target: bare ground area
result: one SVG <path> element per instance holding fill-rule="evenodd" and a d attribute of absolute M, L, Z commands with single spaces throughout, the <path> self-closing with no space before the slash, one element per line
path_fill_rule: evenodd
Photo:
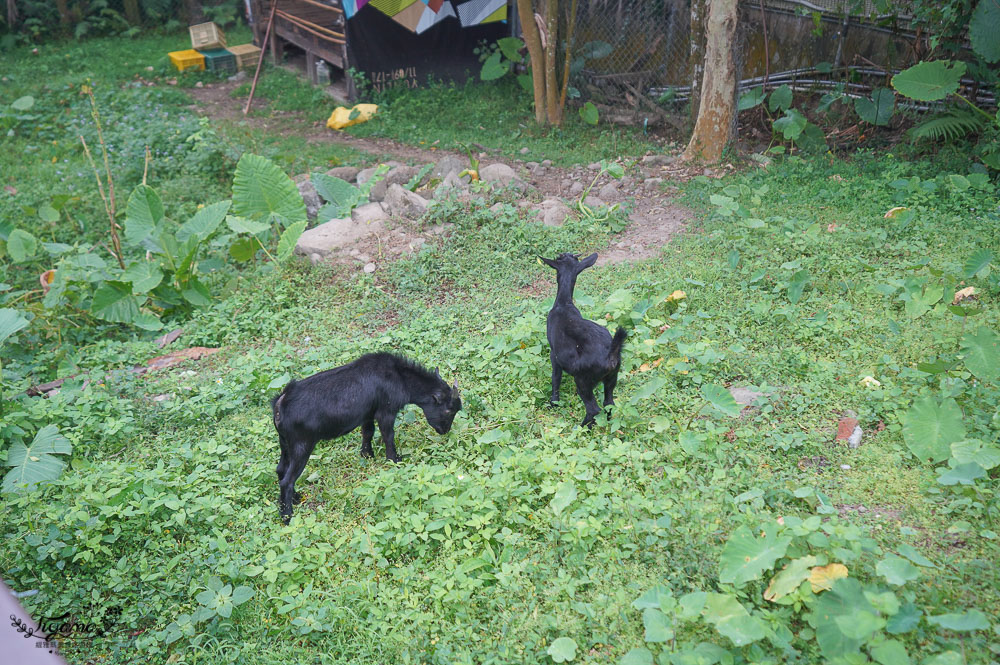
<path fill-rule="evenodd" d="M 604 203 L 631 203 L 630 225 L 601 253 L 599 265 L 647 259 L 658 254 L 674 234 L 681 232 L 692 217 L 691 211 L 675 202 L 668 184 L 686 181 L 697 174 L 716 175 L 714 172 L 680 163 L 671 155 L 651 155 L 638 160 L 620 182 L 603 175 L 591 189 L 591 196 L 599 196 Z M 387 157 L 411 164 L 437 162 L 449 154 L 465 160 L 466 155 L 441 149 L 410 146 L 387 139 L 357 137 L 328 129 L 322 122 L 310 122 L 301 113 L 275 110 L 266 116 L 258 113 L 243 114 L 245 99 L 232 97 L 231 92 L 242 83 L 226 81 L 189 90 L 196 102 L 192 109 L 211 117 L 245 124 L 252 128 L 287 136 L 299 136 L 311 143 L 324 143 L 345 146 L 383 158 Z M 485 146 L 477 146 L 483 149 L 479 156 L 483 164 L 505 163 L 536 190 L 531 199 L 564 198 L 572 205 L 582 187 L 590 186 L 598 170 L 597 165 L 580 165 L 569 169 L 510 159 Z M 254 101 L 254 110 L 266 108 L 269 101 L 258 97 Z"/>

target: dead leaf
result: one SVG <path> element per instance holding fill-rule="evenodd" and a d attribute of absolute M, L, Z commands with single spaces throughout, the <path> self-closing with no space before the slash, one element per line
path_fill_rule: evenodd
<path fill-rule="evenodd" d="M 12 196 L 17 194 L 17 189 L 12 186 L 8 185 L 4 186 L 4 190 L 10 194 Z"/>
<path fill-rule="evenodd" d="M 649 363 L 644 363 L 639 367 L 640 372 L 646 372 L 653 368 L 651 366 Z"/>
<path fill-rule="evenodd" d="M 843 181 L 843 177 L 838 174 L 834 174 L 829 177 L 830 180 L 837 181 Z"/>
<path fill-rule="evenodd" d="M 39 280 L 43 290 L 43 294 L 47 294 L 55 278 L 56 271 L 53 269 L 49 269 L 40 274 Z"/>
<path fill-rule="evenodd" d="M 176 329 L 156 339 L 155 342 L 159 348 L 163 348 L 174 341 L 183 333 L 183 329 Z"/>
<path fill-rule="evenodd" d="M 891 209 L 885 213 L 884 218 L 887 219 L 892 219 L 909 209 L 905 207 L 898 206 Z"/>
<path fill-rule="evenodd" d="M 813 592 L 816 593 L 832 588 L 834 581 L 848 576 L 848 570 L 846 566 L 840 563 L 832 563 L 825 566 L 819 566 L 812 568 L 809 579 Z"/>
<path fill-rule="evenodd" d="M 961 301 L 975 299 L 978 297 L 975 287 L 971 286 L 958 290 L 955 294 L 952 303 L 954 305 L 959 304 Z"/>
<path fill-rule="evenodd" d="M 831 233 L 835 231 L 837 227 L 836 223 L 831 223 L 827 225 L 827 232 Z"/>
<path fill-rule="evenodd" d="M 144 369 L 150 371 L 167 368 L 180 363 L 186 360 L 196 360 L 208 355 L 216 353 L 221 349 L 218 348 L 196 347 L 186 348 L 161 356 L 148 360 Z"/>

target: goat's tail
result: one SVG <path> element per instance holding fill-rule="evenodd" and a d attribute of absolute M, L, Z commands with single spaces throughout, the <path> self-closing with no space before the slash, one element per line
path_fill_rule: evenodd
<path fill-rule="evenodd" d="M 281 431 L 281 426 L 280 426 L 282 418 L 281 414 L 282 408 L 282 404 L 286 395 L 296 382 L 292 380 L 271 400 L 272 412 L 274 425 L 279 432 Z"/>
<path fill-rule="evenodd" d="M 617 369 L 620 365 L 621 359 L 621 351 L 625 340 L 627 336 L 627 332 L 624 327 L 619 327 L 613 337 L 609 353 L 609 362 L 613 368 Z"/>

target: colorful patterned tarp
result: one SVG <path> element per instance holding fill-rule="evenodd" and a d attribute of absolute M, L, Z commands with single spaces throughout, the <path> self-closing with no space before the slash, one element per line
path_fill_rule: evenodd
<path fill-rule="evenodd" d="M 420 34 L 447 18 L 458 18 L 462 26 L 466 28 L 507 19 L 507 0 L 342 0 L 346 18 L 351 19 L 364 6 L 369 5 L 412 32 Z"/>

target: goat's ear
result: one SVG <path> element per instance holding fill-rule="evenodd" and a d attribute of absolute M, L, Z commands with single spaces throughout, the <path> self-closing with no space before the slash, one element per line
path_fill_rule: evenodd
<path fill-rule="evenodd" d="M 578 273 L 587 268 L 593 265 L 596 261 L 598 257 L 598 253 L 594 253 L 580 260 L 577 269 Z"/>
<path fill-rule="evenodd" d="M 558 269 L 556 264 L 555 263 L 552 259 L 549 259 L 539 256 L 538 259 L 543 262 L 547 265 L 555 269 Z"/>
<path fill-rule="evenodd" d="M 441 377 L 439 370 L 439 367 L 435 367 L 435 371 L 434 369 L 435 374 L 438 378 L 442 378 Z"/>
<path fill-rule="evenodd" d="M 453 383 L 452 388 L 452 392 L 453 396 L 458 396 L 459 394 L 459 389 L 457 384 L 457 380 Z"/>

